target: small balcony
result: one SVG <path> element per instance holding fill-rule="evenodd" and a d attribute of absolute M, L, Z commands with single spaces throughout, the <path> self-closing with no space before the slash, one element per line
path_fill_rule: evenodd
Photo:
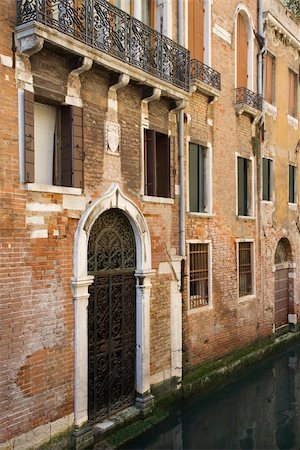
<path fill-rule="evenodd" d="M 235 105 L 237 114 L 241 114 L 246 113 L 255 118 L 261 115 L 263 108 L 263 97 L 257 94 L 246 88 L 236 88 L 235 91 Z"/>
<path fill-rule="evenodd" d="M 117 72 L 125 72 L 139 83 L 144 79 L 146 84 L 151 86 L 155 85 L 154 77 L 162 82 L 184 91 L 189 91 L 190 75 L 190 56 L 188 50 L 111 4 L 105 0 L 79 0 L 76 8 L 74 0 L 17 0 L 17 15 L 16 40 L 19 51 L 25 53 L 28 45 L 37 37 L 82 56 L 92 56 L 93 60 L 105 66 L 109 69 L 113 68 Z M 147 81 L 144 74 L 148 74 Z"/>
<path fill-rule="evenodd" d="M 190 72 L 191 82 L 191 86 L 193 90 L 197 90 L 214 99 L 220 96 L 221 88 L 221 77 L 220 73 L 198 60 L 194 59 L 191 62 L 191 68 Z"/>

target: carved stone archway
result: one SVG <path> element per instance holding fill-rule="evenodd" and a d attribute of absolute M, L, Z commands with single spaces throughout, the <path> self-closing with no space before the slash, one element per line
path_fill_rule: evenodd
<path fill-rule="evenodd" d="M 117 208 L 125 214 L 132 227 L 134 235 L 136 248 L 136 346 L 136 389 L 137 395 L 136 404 L 142 408 L 151 400 L 150 389 L 150 289 L 151 285 L 150 279 L 153 274 L 151 267 L 151 245 L 149 229 L 143 215 L 134 203 L 123 194 L 117 184 L 113 184 L 106 194 L 94 201 L 84 213 L 80 220 L 75 234 L 74 251 L 74 276 L 71 281 L 74 298 L 75 320 L 75 365 L 74 388 L 74 400 L 75 426 L 79 427 L 88 420 L 88 314 L 87 310 L 89 294 L 88 289 L 93 280 L 93 276 L 88 276 L 87 257 L 89 234 L 97 218 L 106 211 L 112 208 Z"/>

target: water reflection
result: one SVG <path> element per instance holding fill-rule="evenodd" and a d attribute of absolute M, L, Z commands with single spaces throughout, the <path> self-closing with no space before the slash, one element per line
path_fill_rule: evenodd
<path fill-rule="evenodd" d="M 300 406 L 300 344 L 288 351 L 264 363 L 251 368 L 244 377 L 204 400 L 197 398 L 186 401 L 173 411 L 169 419 L 137 440 L 128 444 L 127 449 L 176 449 L 180 450 L 195 449 L 300 449 L 300 413 L 298 413 Z"/>

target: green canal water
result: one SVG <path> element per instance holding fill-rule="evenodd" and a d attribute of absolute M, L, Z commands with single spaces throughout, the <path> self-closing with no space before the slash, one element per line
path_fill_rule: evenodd
<path fill-rule="evenodd" d="M 264 362 L 251 367 L 243 377 L 204 399 L 194 397 L 173 408 L 168 419 L 147 433 L 126 445 L 122 449 L 141 450 L 160 449 L 164 450 L 175 449 L 215 449 L 300 449 L 300 344 L 298 344 Z"/>

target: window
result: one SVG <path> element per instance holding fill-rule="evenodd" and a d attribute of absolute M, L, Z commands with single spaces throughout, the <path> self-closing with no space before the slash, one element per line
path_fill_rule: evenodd
<path fill-rule="evenodd" d="M 274 102 L 275 90 L 275 57 L 269 53 L 267 53 L 265 59 L 265 80 L 264 97 L 267 102 L 271 104 L 275 103 Z"/>
<path fill-rule="evenodd" d="M 190 309 L 201 307 L 209 304 L 209 276 L 210 278 L 209 269 L 209 243 L 189 243 L 189 283 L 190 305 Z"/>
<path fill-rule="evenodd" d="M 252 268 L 253 266 L 252 261 L 252 242 L 238 242 L 238 261 L 239 283 L 239 298 L 244 296 L 253 294 L 253 283 Z"/>
<path fill-rule="evenodd" d="M 263 165 L 262 169 L 263 181 L 263 186 L 262 199 L 266 201 L 272 201 L 273 177 L 273 162 L 271 159 L 263 158 L 262 161 L 262 165 Z"/>
<path fill-rule="evenodd" d="M 238 190 L 238 215 L 243 216 L 249 216 L 253 214 L 252 195 L 252 164 L 251 160 L 241 157 L 237 157 L 237 168 L 238 172 L 237 176 Z"/>
<path fill-rule="evenodd" d="M 243 14 L 239 13 L 237 17 L 237 88 L 248 88 L 248 29 L 246 20 Z"/>
<path fill-rule="evenodd" d="M 297 74 L 290 69 L 289 70 L 289 97 L 288 110 L 288 114 L 293 117 L 297 117 L 297 83 L 298 79 Z"/>
<path fill-rule="evenodd" d="M 192 212 L 209 213 L 211 209 L 209 177 L 210 179 L 209 168 L 210 163 L 209 156 L 209 149 L 205 147 L 196 144 L 190 143 L 189 148 L 189 211 Z"/>
<path fill-rule="evenodd" d="M 191 56 L 191 59 L 196 59 L 203 62 L 204 60 L 204 0 L 189 0 L 188 5 L 188 36 L 189 48 Z"/>
<path fill-rule="evenodd" d="M 29 183 L 74 187 L 82 187 L 83 183 L 83 149 L 82 126 L 82 108 L 70 106 L 59 106 L 35 102 L 33 93 L 25 91 L 25 180 Z"/>
<path fill-rule="evenodd" d="M 170 198 L 171 195 L 170 158 L 170 140 L 168 135 L 156 131 L 145 129 L 144 132 L 144 157 L 145 179 L 145 183 L 144 190 L 146 195 L 151 196 Z"/>
<path fill-rule="evenodd" d="M 288 178 L 289 182 L 289 203 L 295 203 L 297 202 L 296 179 L 296 167 L 292 165 L 290 165 L 288 166 L 289 170 Z"/>

